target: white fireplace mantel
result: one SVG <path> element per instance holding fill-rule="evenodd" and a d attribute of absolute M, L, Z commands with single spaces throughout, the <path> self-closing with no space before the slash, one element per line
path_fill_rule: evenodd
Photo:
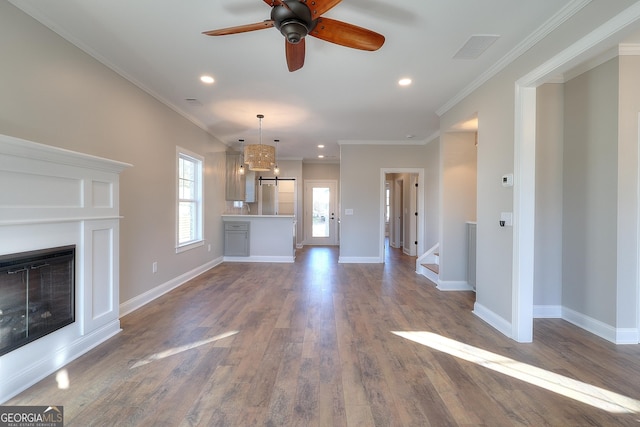
<path fill-rule="evenodd" d="M 119 308 L 119 174 L 131 165 L 124 163 L 53 147 L 0 134 L 0 255 L 68 245 L 76 245 L 75 302 L 75 322 L 0 357 L 0 403 L 32 385 L 120 331 Z"/>

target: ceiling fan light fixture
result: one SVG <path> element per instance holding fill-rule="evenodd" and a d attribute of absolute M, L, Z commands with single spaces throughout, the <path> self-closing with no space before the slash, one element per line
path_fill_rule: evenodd
<path fill-rule="evenodd" d="M 270 19 L 255 23 L 207 31 L 202 34 L 209 36 L 219 36 L 256 31 L 274 27 L 278 29 L 285 38 L 285 54 L 288 71 L 293 72 L 299 70 L 304 65 L 305 51 L 305 39 L 307 35 L 332 43 L 355 49 L 370 51 L 375 51 L 383 45 L 385 40 L 384 36 L 373 31 L 345 22 L 321 16 L 340 3 L 342 0 L 264 0 L 271 8 Z"/>
<path fill-rule="evenodd" d="M 289 43 L 296 44 L 300 42 L 308 33 L 309 28 L 302 23 L 296 20 L 291 20 L 283 23 L 280 27 L 280 31 L 285 37 Z"/>
<path fill-rule="evenodd" d="M 313 21 L 309 7 L 297 0 L 293 1 L 285 0 L 283 5 L 273 7 L 271 15 L 274 25 L 286 39 L 290 44 L 297 44 L 310 32 Z"/>

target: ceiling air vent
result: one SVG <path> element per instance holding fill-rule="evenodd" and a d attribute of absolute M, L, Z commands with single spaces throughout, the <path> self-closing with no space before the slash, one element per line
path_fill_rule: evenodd
<path fill-rule="evenodd" d="M 453 57 L 455 59 L 476 59 L 490 47 L 500 36 L 498 35 L 484 35 L 480 34 L 478 35 L 472 35 Z"/>
<path fill-rule="evenodd" d="M 194 98 L 186 98 L 185 101 L 189 104 L 187 105 L 196 106 L 202 106 L 202 104 L 198 99 Z"/>

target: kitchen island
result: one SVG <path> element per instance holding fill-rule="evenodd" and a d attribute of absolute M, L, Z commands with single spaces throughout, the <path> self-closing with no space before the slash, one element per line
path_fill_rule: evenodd
<path fill-rule="evenodd" d="M 269 262 L 292 263 L 295 258 L 295 236 L 296 219 L 294 215 L 261 215 L 239 214 L 222 214 L 223 226 L 231 223 L 238 224 L 248 224 L 248 256 L 224 256 L 224 262 Z"/>

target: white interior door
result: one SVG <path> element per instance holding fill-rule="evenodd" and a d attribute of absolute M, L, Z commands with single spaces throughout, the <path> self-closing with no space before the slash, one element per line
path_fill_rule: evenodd
<path fill-rule="evenodd" d="M 339 221 L 337 209 L 337 181 L 327 181 L 305 180 L 305 193 L 304 197 L 305 203 L 304 219 L 305 229 L 305 244 L 314 245 L 337 245 L 338 239 L 338 221 Z"/>
<path fill-rule="evenodd" d="M 393 214 L 394 230 L 393 243 L 390 245 L 395 248 L 401 248 L 403 243 L 403 238 L 402 240 L 403 232 L 403 179 L 396 179 L 394 184 L 395 191 L 394 191 Z"/>

